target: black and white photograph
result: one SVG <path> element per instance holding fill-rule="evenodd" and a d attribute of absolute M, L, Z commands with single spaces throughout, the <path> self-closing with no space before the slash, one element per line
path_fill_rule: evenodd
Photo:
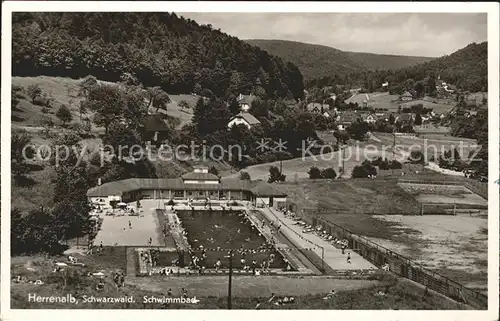
<path fill-rule="evenodd" d="M 2 30 L 2 219 L 2 318 L 23 310 L 181 310 L 448 310 L 456 319 L 474 319 L 465 310 L 478 310 L 478 319 L 498 320 L 498 220 L 499 172 L 498 3 L 470 4 L 468 11 L 457 3 L 428 4 L 435 12 L 394 4 L 400 11 L 368 11 L 362 4 L 349 12 L 339 6 L 318 12 L 298 11 L 297 3 L 281 3 L 280 12 L 262 3 L 210 3 L 187 6 L 171 3 L 103 2 L 103 7 L 93 4 L 41 1 L 20 7 L 23 2 L 6 2 Z M 311 318 L 306 311 L 287 320 Z M 193 319 L 209 318 L 208 311 Z"/>

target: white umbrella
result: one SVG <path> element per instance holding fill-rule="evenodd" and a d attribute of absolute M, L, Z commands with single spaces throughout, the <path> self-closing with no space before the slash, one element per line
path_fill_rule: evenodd
<path fill-rule="evenodd" d="M 118 206 L 127 206 L 127 204 L 123 202 L 121 202 L 116 205 Z"/>

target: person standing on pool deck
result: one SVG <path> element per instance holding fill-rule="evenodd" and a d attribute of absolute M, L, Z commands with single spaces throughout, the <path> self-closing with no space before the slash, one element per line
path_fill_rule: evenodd
<path fill-rule="evenodd" d="M 351 263 L 351 258 L 350 253 L 349 251 L 347 258 L 347 263 L 351 264 L 349 263 Z"/>
<path fill-rule="evenodd" d="M 132 225 L 130 220 L 128 221 L 129 229 L 132 229 Z"/>

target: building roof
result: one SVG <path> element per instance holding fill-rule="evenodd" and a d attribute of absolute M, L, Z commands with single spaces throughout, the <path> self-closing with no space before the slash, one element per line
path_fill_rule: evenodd
<path fill-rule="evenodd" d="M 329 110 L 329 106 L 328 104 L 314 103 L 309 103 L 306 107 L 306 108 L 308 111 L 312 111 L 316 109 L 319 111 L 321 111 L 322 106 L 323 108 L 323 110 Z"/>
<path fill-rule="evenodd" d="M 273 196 L 278 197 L 284 197 L 288 196 L 274 185 L 267 183 L 262 182 L 258 184 L 249 190 L 256 196 L 265 197 Z"/>
<path fill-rule="evenodd" d="M 87 192 L 87 197 L 94 197 L 121 196 L 125 193 L 137 190 L 156 189 L 179 190 L 215 190 L 248 191 L 253 193 L 253 188 L 261 196 L 287 196 L 272 186 L 268 189 L 265 185 L 271 185 L 266 183 L 255 184 L 248 180 L 243 180 L 231 178 L 222 179 L 219 184 L 185 184 L 181 178 L 166 179 L 148 178 L 131 178 L 123 180 L 110 182 L 91 188 Z"/>
<path fill-rule="evenodd" d="M 413 95 L 408 91 L 407 91 L 402 95 L 400 96 L 403 97 L 409 97 L 413 98 Z"/>
<path fill-rule="evenodd" d="M 168 125 L 162 117 L 162 116 L 158 114 L 155 114 L 151 115 L 145 115 L 141 121 L 141 127 L 143 127 L 146 131 L 159 132 L 164 131 L 168 131 L 169 129 Z"/>
<path fill-rule="evenodd" d="M 260 121 L 248 112 L 241 112 L 231 118 L 231 120 L 235 119 L 236 118 L 241 118 L 251 125 L 260 124 Z"/>
<path fill-rule="evenodd" d="M 185 180 L 219 180 L 219 177 L 211 173 L 194 172 L 190 172 L 183 175 L 182 174 L 182 179 Z"/>

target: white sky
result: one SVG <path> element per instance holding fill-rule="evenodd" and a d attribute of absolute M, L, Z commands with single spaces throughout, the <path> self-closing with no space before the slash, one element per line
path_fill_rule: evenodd
<path fill-rule="evenodd" d="M 242 39 L 275 39 L 297 41 L 328 46 L 347 51 L 379 53 L 403 55 L 436 57 L 451 53 L 473 42 L 487 41 L 487 15 L 483 13 L 343 13 L 177 13 L 180 15 L 194 20 L 200 24 L 212 24 L 214 29 L 220 29 L 224 32 Z"/>

